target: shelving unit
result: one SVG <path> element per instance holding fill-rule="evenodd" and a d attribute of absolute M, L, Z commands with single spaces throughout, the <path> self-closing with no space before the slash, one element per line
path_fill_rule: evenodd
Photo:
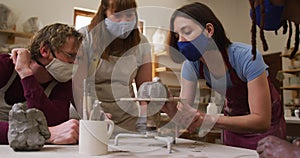
<path fill-rule="evenodd" d="M 164 52 L 153 52 L 152 55 L 153 62 L 152 67 L 152 77 L 160 77 L 164 84 L 165 83 L 168 87 L 170 89 L 180 89 L 180 85 L 179 80 L 180 82 L 180 76 L 181 68 L 182 64 L 178 64 L 173 62 L 168 55 L 166 51 L 162 51 Z M 210 88 L 205 85 L 205 82 L 201 84 L 200 83 L 198 89 L 199 87 L 200 91 L 210 91 Z"/>
<path fill-rule="evenodd" d="M 179 96 L 180 88 L 180 78 L 181 64 L 178 64 L 172 61 L 165 50 L 161 52 L 153 52 L 152 55 L 153 62 L 152 65 L 152 77 L 159 77 L 164 84 L 168 87 L 171 92 L 173 96 Z"/>
<path fill-rule="evenodd" d="M 282 82 L 282 84 L 280 88 L 282 92 L 283 100 L 285 111 L 286 129 L 286 133 L 288 137 L 292 137 L 300 136 L 299 134 L 300 124 L 300 119 L 295 117 L 294 114 L 294 110 L 298 108 L 300 108 L 300 103 L 295 103 L 294 100 L 296 98 L 300 99 L 300 83 L 298 84 L 292 84 L 291 86 L 290 82 L 289 77 L 294 77 L 296 76 L 300 78 L 300 68 L 295 67 L 294 62 L 295 59 L 290 60 L 289 58 L 292 48 L 291 49 L 283 53 L 281 53 L 280 57 L 281 57 L 283 65 L 282 64 L 282 69 L 277 72 L 284 74 L 284 78 Z M 300 55 L 300 51 L 296 53 L 297 59 L 298 61 Z"/>
<path fill-rule="evenodd" d="M 5 44 L 15 44 L 15 38 L 18 37 L 28 39 L 29 39 L 35 34 L 30 33 L 26 33 L 13 30 L 1 30 L 0 28 L 0 34 L 3 38 L 3 36 L 6 37 L 6 41 Z"/>
<path fill-rule="evenodd" d="M 206 107 L 208 104 L 210 100 L 211 90 L 208 86 L 204 85 L 199 85 L 199 87 L 198 87 L 200 91 L 200 98 L 198 98 L 199 101 L 198 102 L 196 101 L 197 106 L 198 104 L 198 109 L 202 111 L 206 111 Z"/>
<path fill-rule="evenodd" d="M 300 103 L 294 103 L 295 98 L 296 98 L 300 99 L 300 83 L 290 83 L 290 77 L 299 77 L 299 81 L 300 79 L 300 68 L 298 67 L 294 67 L 294 63 L 295 59 L 293 59 L 289 61 L 291 63 L 288 69 L 286 68 L 283 70 L 278 72 L 285 74 L 286 81 L 284 85 L 281 87 L 280 88 L 284 91 L 290 91 L 289 94 L 290 92 L 291 97 L 290 101 L 286 99 L 284 103 L 285 108 L 290 109 L 293 117 L 293 110 L 297 108 L 300 108 Z M 282 53 L 281 57 L 286 58 L 287 58 L 290 56 L 290 52 L 285 52 L 287 53 Z M 300 56 L 300 52 L 299 52 L 295 54 L 297 55 L 295 56 Z"/>
<path fill-rule="evenodd" d="M 152 77 L 160 77 L 163 83 L 167 85 L 173 96 L 179 96 L 180 90 L 180 85 L 179 80 L 180 82 L 180 76 L 181 68 L 182 64 L 177 64 L 172 61 L 165 50 L 161 52 L 153 52 L 152 56 L 153 62 L 152 68 L 153 72 L 152 73 Z M 198 105 L 199 110 L 205 111 L 208 103 L 210 99 L 210 95 L 211 91 L 209 87 L 205 85 L 205 81 L 201 80 L 203 81 L 199 81 L 198 87 L 200 94 L 201 95 L 196 95 L 195 104 Z"/>

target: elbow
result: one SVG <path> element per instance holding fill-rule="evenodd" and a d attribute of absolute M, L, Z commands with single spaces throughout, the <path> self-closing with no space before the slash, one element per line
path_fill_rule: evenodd
<path fill-rule="evenodd" d="M 255 131 L 255 132 L 259 133 L 263 133 L 268 131 L 269 130 L 271 126 L 271 122 L 270 121 L 266 121 L 264 122 L 259 124 L 259 127 L 258 125 Z"/>
<path fill-rule="evenodd" d="M 271 119 L 271 115 L 263 117 L 260 119 L 259 128 L 260 126 L 259 131 L 261 133 L 267 132 L 271 127 L 271 121 L 272 123 Z"/>
<path fill-rule="evenodd" d="M 249 126 L 251 128 L 251 132 L 256 133 L 264 133 L 268 131 L 271 127 L 271 116 L 270 118 L 266 117 L 258 117 L 256 120 L 251 123 L 251 127 Z"/>
<path fill-rule="evenodd" d="M 262 126 L 258 132 L 261 133 L 267 132 L 270 128 L 271 127 L 269 123 L 268 125 L 266 125 Z"/>

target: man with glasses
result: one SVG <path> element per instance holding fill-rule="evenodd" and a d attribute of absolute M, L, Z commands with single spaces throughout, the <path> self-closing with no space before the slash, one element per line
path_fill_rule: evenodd
<path fill-rule="evenodd" d="M 47 141 L 48 143 L 57 144 L 73 144 L 78 142 L 78 121 L 73 119 L 69 120 L 69 108 L 70 104 L 73 100 L 72 89 L 72 80 L 71 82 L 74 61 L 83 37 L 79 32 L 65 24 L 56 23 L 54 24 L 45 26 L 39 31 L 35 35 L 32 39 L 28 49 L 13 49 L 11 55 L 5 54 L 0 55 L 0 113 L 0 144 L 7 144 L 8 121 L 9 111 L 15 103 L 26 102 L 28 108 L 36 108 L 42 111 L 46 118 L 51 136 Z"/>

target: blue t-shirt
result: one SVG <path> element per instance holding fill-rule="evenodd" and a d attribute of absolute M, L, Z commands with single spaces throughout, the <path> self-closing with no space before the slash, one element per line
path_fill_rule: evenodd
<path fill-rule="evenodd" d="M 237 42 L 230 45 L 228 49 L 229 61 L 232 67 L 236 72 L 240 79 L 245 82 L 248 82 L 256 78 L 262 74 L 262 73 L 268 69 L 268 65 L 266 65 L 260 52 L 257 51 L 256 58 L 253 62 L 253 56 L 251 52 L 253 46 L 242 43 Z M 233 85 L 232 84 L 228 70 L 227 69 L 226 76 L 215 78 L 209 71 L 209 70 L 205 64 L 203 64 L 203 71 L 205 76 L 206 82 L 214 88 L 227 88 Z M 186 60 L 183 64 L 182 71 L 182 77 L 187 80 L 192 81 L 196 81 L 200 79 L 200 74 L 199 67 L 200 61 L 196 61 L 194 62 Z M 224 68 L 222 63 L 212 63 L 220 65 L 220 68 Z M 205 61 L 208 62 L 210 61 Z"/>

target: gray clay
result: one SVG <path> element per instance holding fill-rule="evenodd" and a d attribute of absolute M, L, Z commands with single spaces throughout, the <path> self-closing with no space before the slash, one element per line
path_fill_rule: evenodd
<path fill-rule="evenodd" d="M 13 105 L 12 109 L 9 114 L 9 124 L 8 139 L 10 147 L 14 149 L 16 151 L 23 151 L 40 150 L 44 145 L 46 141 L 46 140 L 50 138 L 50 132 L 49 132 L 45 116 L 44 115 L 40 110 L 34 108 L 28 109 L 27 110 L 27 106 L 21 103 L 20 103 Z"/>

